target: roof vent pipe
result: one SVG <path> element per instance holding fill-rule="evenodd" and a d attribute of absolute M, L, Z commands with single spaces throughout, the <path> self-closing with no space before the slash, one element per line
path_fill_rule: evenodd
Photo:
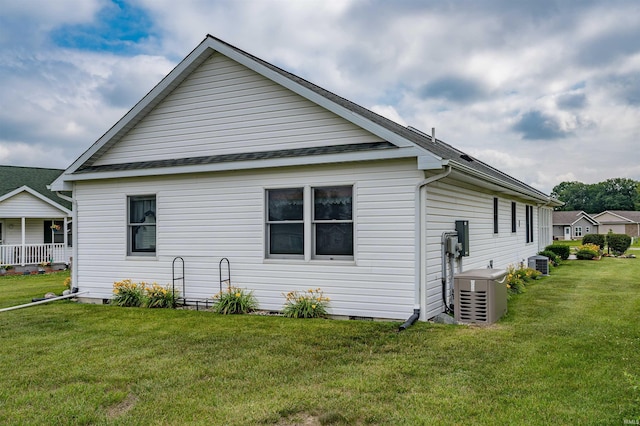
<path fill-rule="evenodd" d="M 434 144 L 436 142 L 435 133 L 435 127 L 432 127 L 432 131 L 431 140 Z"/>

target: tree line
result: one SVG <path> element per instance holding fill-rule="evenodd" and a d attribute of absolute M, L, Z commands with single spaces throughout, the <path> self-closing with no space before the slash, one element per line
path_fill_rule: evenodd
<path fill-rule="evenodd" d="M 640 210 L 640 182 L 632 179 L 622 178 L 613 178 L 605 181 L 593 184 L 585 184 L 581 182 L 574 181 L 570 182 L 563 182 L 555 186 L 550 195 L 566 204 L 556 210 L 571 211 L 575 210 L 582 211 L 591 214 L 599 213 L 608 210 Z"/>

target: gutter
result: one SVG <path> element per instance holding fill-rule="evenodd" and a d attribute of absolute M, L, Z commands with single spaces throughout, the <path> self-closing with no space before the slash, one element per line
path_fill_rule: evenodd
<path fill-rule="evenodd" d="M 424 213 L 426 209 L 426 191 L 423 197 L 423 189 L 429 184 L 448 176 L 452 170 L 451 166 L 447 165 L 444 172 L 425 179 L 418 183 L 415 188 L 415 195 L 414 199 L 415 205 L 415 250 L 414 283 L 414 313 L 399 327 L 399 331 L 405 330 L 419 319 L 421 311 L 421 287 L 424 280 L 422 275 L 426 267 L 425 261 L 423 253 L 426 242 L 426 223 L 424 219 Z"/>
<path fill-rule="evenodd" d="M 498 186 L 511 190 L 524 196 L 530 197 L 538 201 L 545 202 L 559 206 L 563 205 L 563 203 L 548 196 L 541 192 L 533 192 L 537 190 L 531 191 L 525 190 L 524 188 L 513 185 L 482 172 L 476 170 L 458 162 L 452 162 L 455 164 L 455 168 L 469 175 L 477 177 L 481 179 L 492 183 Z"/>

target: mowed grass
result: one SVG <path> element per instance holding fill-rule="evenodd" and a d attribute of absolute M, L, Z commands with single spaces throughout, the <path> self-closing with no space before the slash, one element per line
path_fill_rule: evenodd
<path fill-rule="evenodd" d="M 61 301 L 0 314 L 0 424 L 218 424 L 222 425 L 273 424 L 415 425 L 424 424 L 618 424 L 640 420 L 640 260 L 606 258 L 599 261 L 569 261 L 510 301 L 508 315 L 495 325 L 486 327 L 420 323 L 398 334 L 398 323 L 324 320 L 306 320 L 256 316 L 224 316 L 206 312 L 128 308 Z M 27 302 L 47 291 L 61 291 L 64 276 L 0 277 L 0 307 Z"/>

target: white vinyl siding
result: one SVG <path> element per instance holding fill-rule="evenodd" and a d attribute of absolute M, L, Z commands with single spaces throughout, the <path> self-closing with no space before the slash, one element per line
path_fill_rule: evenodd
<path fill-rule="evenodd" d="M 525 204 L 517 203 L 516 216 L 519 225 L 515 233 L 511 233 L 511 214 L 498 215 L 498 227 L 501 231 L 497 234 L 493 233 L 494 218 L 493 199 L 495 194 L 485 193 L 480 189 L 462 184 L 451 179 L 447 178 L 431 184 L 427 187 L 427 209 L 426 213 L 427 227 L 427 269 L 426 273 L 427 287 L 423 294 L 422 304 L 426 307 L 425 317 L 429 318 L 441 312 L 443 306 L 441 292 L 442 269 L 441 264 L 441 236 L 443 232 L 455 230 L 455 220 L 469 220 L 469 256 L 461 258 L 462 270 L 485 268 L 492 262 L 494 268 L 503 269 L 512 264 L 517 264 L 537 253 L 537 246 L 525 243 Z M 512 199 L 498 198 L 498 211 L 510 212 Z M 534 224 L 537 224 L 537 215 L 534 210 Z M 533 229 L 537 232 L 537 226 Z"/>
<path fill-rule="evenodd" d="M 34 219 L 26 218 L 25 235 L 25 244 L 43 244 L 44 240 L 44 219 Z M 21 219 L 4 219 L 3 236 L 3 244 L 13 245 L 22 243 Z"/>
<path fill-rule="evenodd" d="M 124 163 L 132 161 L 144 161 L 289 149 L 382 141 L 383 140 L 247 68 L 219 54 L 214 54 L 180 85 L 158 106 L 94 164 L 99 165 Z"/>
<path fill-rule="evenodd" d="M 64 212 L 34 196 L 27 192 L 21 192 L 1 202 L 0 203 L 0 217 L 5 218 L 19 218 L 23 217 L 38 218 L 59 218 L 67 216 Z"/>
<path fill-rule="evenodd" d="M 331 314 L 384 318 L 405 319 L 412 314 L 414 302 L 414 186 L 424 177 L 415 168 L 415 160 L 396 160 L 352 165 L 317 166 L 246 172 L 231 172 L 152 178 L 110 180 L 78 183 L 76 193 L 78 208 L 78 256 L 77 269 L 80 288 L 91 292 L 89 298 L 111 298 L 113 282 L 126 278 L 136 281 L 157 282 L 164 285 L 171 283 L 171 262 L 177 255 L 185 258 L 187 298 L 211 298 L 219 289 L 218 261 L 225 257 L 230 260 L 232 285 L 254 291 L 262 309 L 280 310 L 284 302 L 283 292 L 320 287 L 330 299 Z M 349 261 L 312 259 L 307 262 L 291 259 L 264 259 L 265 235 L 265 191 L 269 188 L 290 188 L 292 182 L 304 187 L 341 186 L 348 182 L 354 183 L 355 240 L 354 259 Z M 155 259 L 126 258 L 126 198 L 129 194 L 157 194 L 158 248 Z"/>

